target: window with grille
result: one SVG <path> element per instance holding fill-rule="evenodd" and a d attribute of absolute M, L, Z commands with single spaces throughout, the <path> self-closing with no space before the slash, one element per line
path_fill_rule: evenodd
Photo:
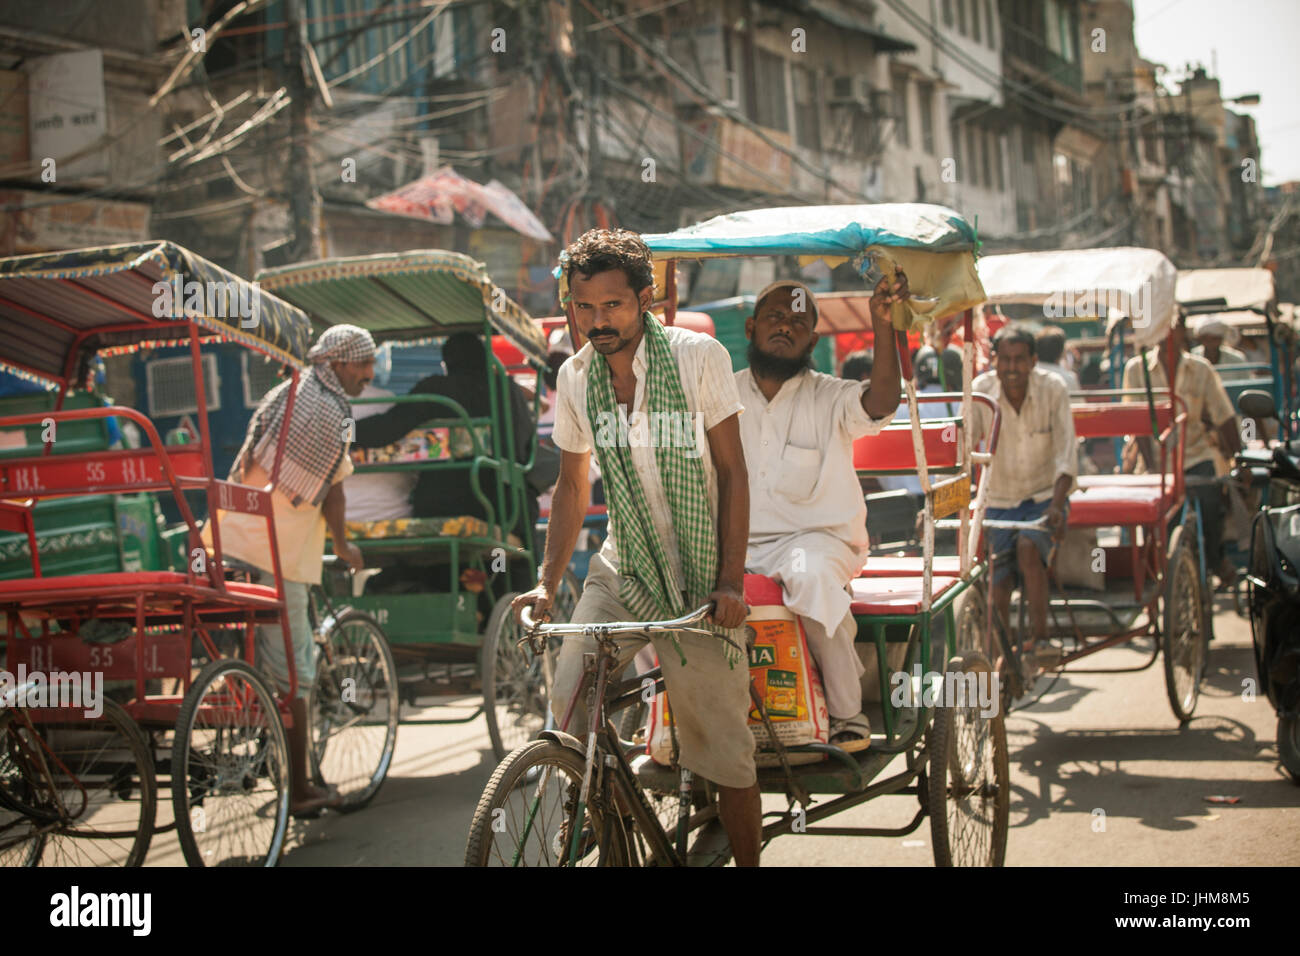
<path fill-rule="evenodd" d="M 821 148 L 818 108 L 815 92 L 816 86 L 814 73 L 806 68 L 797 65 L 792 67 L 791 75 L 796 124 L 796 138 L 800 145 L 817 150 Z"/>
<path fill-rule="evenodd" d="M 995 30 L 996 8 L 997 0 L 988 0 L 987 11 L 987 44 L 992 49 L 996 49 Z"/>
<path fill-rule="evenodd" d="M 786 62 L 784 58 L 769 51 L 755 47 L 755 78 L 756 101 L 752 118 L 758 125 L 780 131 L 789 131 L 786 82 Z"/>
<path fill-rule="evenodd" d="M 198 408 L 190 356 L 155 360 L 147 365 L 146 374 L 149 414 L 154 417 L 172 416 L 197 412 Z M 207 408 L 209 412 L 220 409 L 219 379 L 215 354 L 206 354 L 202 356 Z"/>
<path fill-rule="evenodd" d="M 895 76 L 892 83 L 894 102 L 895 124 L 896 135 L 898 143 L 905 147 L 910 147 L 910 133 L 907 94 L 908 80 L 903 76 Z"/>
<path fill-rule="evenodd" d="M 954 20 L 952 6 L 952 0 L 943 0 L 943 19 L 944 25 L 950 28 L 954 25 Z"/>
<path fill-rule="evenodd" d="M 920 111 L 921 137 L 921 144 L 923 149 L 927 154 L 934 155 L 935 151 L 932 105 L 933 87 L 927 84 L 918 86 L 918 95 Z"/>
<path fill-rule="evenodd" d="M 268 391 L 282 381 L 279 375 L 282 365 L 278 362 L 265 360 L 262 355 L 246 353 L 242 356 L 243 368 L 243 390 L 245 407 L 255 408 Z"/>
<path fill-rule="evenodd" d="M 957 11 L 958 31 L 963 35 L 967 35 L 966 4 L 966 0 L 955 0 Z"/>
<path fill-rule="evenodd" d="M 971 15 L 972 39 L 977 43 L 981 42 L 981 7 L 984 0 L 971 0 L 972 4 Z"/>

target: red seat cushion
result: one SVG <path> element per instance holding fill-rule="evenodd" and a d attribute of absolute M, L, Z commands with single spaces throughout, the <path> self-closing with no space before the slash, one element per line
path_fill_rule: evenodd
<path fill-rule="evenodd" d="M 921 576 L 910 576 L 904 578 L 860 577 L 849 583 L 852 599 L 851 611 L 856 615 L 913 614 L 920 612 L 923 582 Z M 932 602 L 937 601 L 940 595 L 959 581 L 957 577 L 937 576 L 932 579 Z"/>
<path fill-rule="evenodd" d="M 859 573 L 859 577 L 918 577 L 924 574 L 924 559 L 920 556 L 882 556 L 869 558 Z M 960 574 L 960 557 L 956 555 L 945 555 L 933 557 L 933 573 L 940 575 L 949 575 L 954 576 Z"/>
<path fill-rule="evenodd" d="M 1153 526 L 1159 521 L 1169 502 L 1169 495 L 1162 495 L 1160 487 L 1126 484 L 1120 485 L 1110 483 L 1086 486 L 1070 495 L 1069 527 L 1091 527 L 1111 525 L 1144 525 Z"/>
<path fill-rule="evenodd" d="M 763 575 L 746 573 L 744 577 L 744 601 L 751 606 L 768 606 L 784 604 L 783 593 L 779 584 L 771 578 Z"/>

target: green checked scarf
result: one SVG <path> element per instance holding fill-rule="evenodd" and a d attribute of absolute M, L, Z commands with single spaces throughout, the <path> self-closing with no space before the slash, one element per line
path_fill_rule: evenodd
<path fill-rule="evenodd" d="M 617 530 L 621 600 L 639 621 L 677 618 L 687 611 L 672 573 L 664 542 L 656 532 L 645 495 L 635 469 L 618 410 L 607 363 L 597 356 L 588 365 L 587 412 L 597 438 L 596 450 L 613 527 Z M 694 415 L 689 411 L 665 328 L 648 312 L 643 315 L 647 371 L 646 389 L 647 407 L 652 413 L 667 415 L 682 426 L 659 430 L 659 440 L 655 442 L 655 459 L 678 542 L 690 609 L 701 606 L 716 586 L 718 550 L 717 533 L 707 493 L 703 461 L 695 449 Z M 615 441 L 601 440 L 610 430 L 594 427 L 605 419 L 602 413 L 620 422 Z M 739 653 L 727 643 L 718 642 L 732 667 L 739 659 Z M 735 640 L 734 633 L 709 625 L 715 629 Z"/>

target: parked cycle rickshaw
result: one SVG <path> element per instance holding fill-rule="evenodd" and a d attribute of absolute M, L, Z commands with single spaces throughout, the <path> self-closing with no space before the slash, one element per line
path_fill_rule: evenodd
<path fill-rule="evenodd" d="M 763 842 L 789 832 L 846 836 L 906 835 L 930 818 L 937 864 L 1000 865 L 1004 859 L 1010 794 L 1005 732 L 1000 712 L 978 706 L 974 686 L 990 679 L 989 663 L 969 637 L 970 650 L 959 656 L 956 599 L 985 576 L 974 542 L 983 510 L 979 493 L 971 507 L 972 467 L 985 460 L 943 430 L 962 431 L 951 422 L 920 422 L 905 346 L 901 357 L 912 419 L 860 440 L 854 451 L 858 466 L 920 474 L 925 493 L 922 556 L 868 567 L 851 586 L 860 648 L 877 663 L 876 689 L 880 697 L 870 749 L 853 754 L 825 742 L 784 746 L 760 698 L 754 697 L 771 750 L 759 751 L 759 782 L 764 792 L 787 795 L 791 811 L 766 815 Z M 706 606 L 672 621 L 530 627 L 525 639 L 539 642 L 578 632 L 595 635 L 603 648 L 585 679 L 604 706 L 590 708 L 591 727 L 549 728 L 501 762 L 480 799 L 470 831 L 466 859 L 468 865 L 716 865 L 727 861 L 730 852 L 711 785 L 650 759 L 647 743 L 620 739 L 621 711 L 639 706 L 651 680 L 656 693 L 664 691 L 659 669 L 622 679 L 610 669 L 607 642 L 623 631 L 690 631 L 704 618 Z M 898 264 L 909 276 L 912 300 L 896 309 L 896 327 L 965 310 L 967 341 L 971 341 L 969 308 L 983 299 L 973 260 L 974 230 L 954 212 L 935 205 L 882 205 L 757 210 L 724 216 L 670 234 L 644 237 L 657 261 L 667 261 L 667 323 L 675 309 L 675 260 L 723 256 L 785 256 L 853 263 L 870 288 Z M 909 824 L 896 828 L 818 826 L 827 817 L 884 794 L 908 795 L 920 805 Z M 935 515 L 959 514 L 961 553 L 939 565 L 933 554 Z M 780 603 L 780 587 L 768 577 L 745 575 L 746 603 L 767 606 Z M 954 706 L 936 705 L 932 691 L 952 677 L 968 680 L 973 692 Z M 896 703 L 891 646 L 900 645 L 903 682 L 914 694 Z M 961 402 L 966 423 L 975 402 L 968 373 L 964 392 L 922 398 Z M 885 778 L 884 771 L 901 754 L 905 765 Z"/>
<path fill-rule="evenodd" d="M 348 523 L 349 538 L 362 550 L 367 568 L 382 569 L 361 594 L 353 595 L 346 577 L 327 577 L 326 586 L 336 598 L 374 617 L 383 627 L 395 654 L 404 703 L 413 705 L 422 697 L 463 697 L 481 690 L 482 704 L 467 715 L 444 718 L 402 717 L 409 724 L 461 724 L 485 715 L 494 752 L 500 757 L 544 727 L 549 710 L 540 662 L 517 647 L 518 627 L 509 609 L 514 595 L 537 579 L 528 475 L 536 457 L 536 432 L 522 457 L 513 440 L 517 418 L 528 411 L 513 397 L 508 372 L 488 345 L 493 335 L 504 335 L 538 373 L 545 368 L 547 345 L 539 326 L 492 282 L 482 264 L 460 253 L 421 249 L 401 253 L 323 260 L 268 270 L 257 275 L 260 286 L 306 311 L 320 328 L 344 322 L 367 328 L 379 342 L 412 343 L 472 332 L 484 345 L 487 377 L 478 409 L 468 409 L 464 400 L 428 393 L 357 401 L 353 404 L 415 404 L 428 410 L 428 418 L 406 437 L 358 456 L 357 474 L 415 474 L 422 481 L 470 482 L 473 514 L 417 513 L 409 517 Z M 558 613 L 576 602 L 577 582 L 568 574 Z M 382 579 L 400 574 L 402 585 L 390 588 Z M 358 422 L 358 437 L 365 435 L 366 422 Z M 417 485 L 413 500 L 426 502 Z"/>
<path fill-rule="evenodd" d="M 290 663 L 288 694 L 281 696 L 254 666 L 254 630 L 259 623 L 281 626 L 289 662 L 293 661 L 269 490 L 221 480 L 213 474 L 201 342 L 236 342 L 299 374 L 311 333 L 306 314 L 171 242 L 147 242 L 0 260 L 0 362 L 56 387 L 42 410 L 0 415 L 0 530 L 25 537 L 30 573 L 0 581 L 6 667 L 51 675 L 74 672 L 107 682 L 102 719 L 76 707 L 24 704 L 21 694 L 9 694 L 0 722 L 4 749 L 0 768 L 1 852 L 6 862 L 140 864 L 155 833 L 176 829 L 185 859 L 192 865 L 275 864 L 283 846 L 290 806 L 289 756 L 285 731 L 298 678 Z M 41 531 L 50 503 L 93 501 L 72 496 L 134 495 L 166 495 L 183 518 L 185 549 L 177 567 L 132 560 L 95 573 L 46 574 L 45 558 L 60 542 Z M 134 409 L 69 399 L 98 350 L 189 346 L 198 441 L 165 445 L 150 419 Z M 219 526 L 213 528 L 210 554 L 200 538 L 199 517 L 220 510 L 258 515 L 267 522 L 274 585 L 255 585 L 227 579 Z M 86 427 L 111 417 L 135 423 L 145 447 L 107 450 L 86 440 Z M 156 774 L 169 776 L 174 822 L 156 828 Z M 320 671 L 326 681 L 339 661 L 327 639 Z M 364 774 L 369 785 L 381 780 L 388 764 L 381 761 Z M 277 475 L 288 428 L 280 437 L 272 479 Z M 356 700 L 373 700 L 375 689 L 362 684 Z"/>
<path fill-rule="evenodd" d="M 1187 416 L 1182 401 L 1165 389 L 1152 388 L 1146 360 L 1151 348 L 1173 348 L 1169 335 L 1175 313 L 1175 267 L 1161 252 L 1138 247 L 1011 254 L 981 258 L 979 272 L 990 304 L 1015 303 L 1040 306 L 1049 322 L 1061 315 L 1104 315 L 1112 331 L 1122 326 L 1143 359 L 1144 387 L 1138 390 L 1101 389 L 1075 394 L 1072 409 L 1076 433 L 1080 439 L 1144 436 L 1154 441 L 1157 451 L 1151 473 L 1080 475 L 1069 505 L 1069 531 L 1119 530 L 1119 535 L 1092 541 L 1083 549 L 1090 559 L 1083 581 L 1065 587 L 1053 568 L 1048 637 L 1072 640 L 1059 665 L 1065 672 L 1117 672 L 1146 669 L 1162 655 L 1168 701 L 1180 723 L 1192 718 L 1205 670 L 1208 646 L 1203 537 L 1197 508 L 1185 493 L 1183 458 Z M 1138 667 L 1087 670 L 1073 665 L 1097 652 L 1150 637 L 1150 658 Z M 988 634 L 996 641 L 1008 642 L 1007 630 L 990 609 Z M 1006 684 L 1016 699 L 1029 695 L 1032 685 L 1011 675 Z M 1017 632 L 1025 631 L 1023 600 Z"/>

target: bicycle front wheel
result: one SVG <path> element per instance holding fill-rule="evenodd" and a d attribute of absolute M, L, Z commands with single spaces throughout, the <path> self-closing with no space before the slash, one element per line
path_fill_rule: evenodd
<path fill-rule="evenodd" d="M 571 749 L 549 740 L 537 740 L 515 750 L 499 764 L 480 799 L 471 824 L 466 853 L 466 866 L 627 866 L 627 833 L 607 791 L 594 785 L 579 820 L 578 805 L 584 770 L 584 759 Z M 576 864 L 573 834 L 577 831 Z"/>
<path fill-rule="evenodd" d="M 336 784 L 345 802 L 338 808 L 345 812 L 361 809 L 374 798 L 385 780 L 395 750 L 399 705 L 396 666 L 383 631 L 370 615 L 354 609 L 344 610 L 324 637 L 326 644 L 309 697 L 310 754 L 313 775 L 317 785 Z"/>

